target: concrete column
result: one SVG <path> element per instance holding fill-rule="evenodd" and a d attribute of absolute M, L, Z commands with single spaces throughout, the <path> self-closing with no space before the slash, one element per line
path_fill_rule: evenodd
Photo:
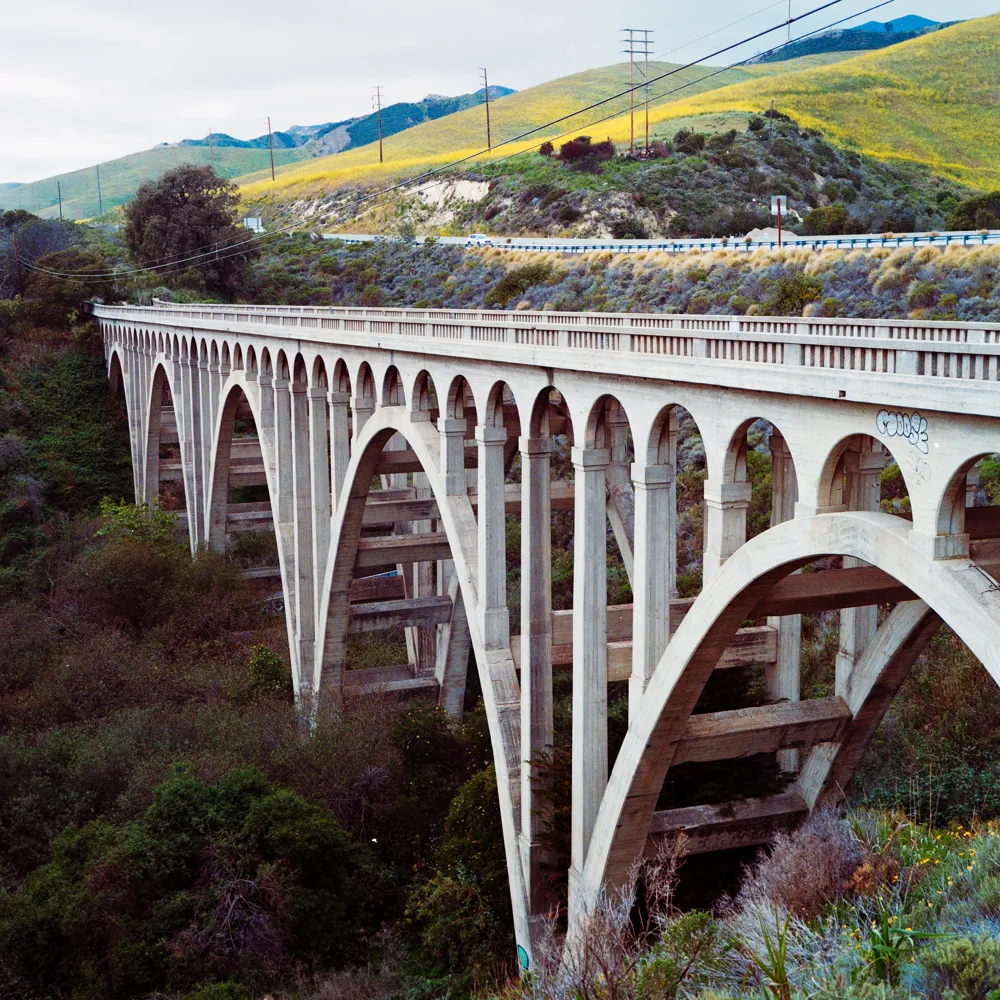
<path fill-rule="evenodd" d="M 202 500 L 204 493 L 201 469 L 201 450 L 199 408 L 199 380 L 197 362 L 183 357 L 180 361 L 181 377 L 179 398 L 174 400 L 176 421 L 180 440 L 191 549 L 195 551 L 204 537 L 203 506 Z"/>
<path fill-rule="evenodd" d="M 627 436 L 629 427 L 626 414 L 618 404 L 610 404 L 605 418 L 610 452 L 610 461 L 607 471 L 607 515 L 612 528 L 630 585 L 634 586 L 633 568 L 634 557 L 635 499 L 626 459 Z"/>
<path fill-rule="evenodd" d="M 198 365 L 198 396 L 199 404 L 197 434 L 200 445 L 201 487 L 199 494 L 199 509 L 202 519 L 202 531 L 198 540 L 203 541 L 208 537 L 206 529 L 210 488 L 208 484 L 210 475 L 213 425 L 213 417 L 211 407 L 211 383 L 208 360 L 199 360 Z"/>
<path fill-rule="evenodd" d="M 485 649 L 501 649 L 509 644 L 509 615 L 506 604 L 505 500 L 504 481 L 504 448 L 507 438 L 506 428 L 479 426 L 476 433 L 479 453 L 478 534 L 478 610 Z"/>
<path fill-rule="evenodd" d="M 747 511 L 751 496 L 751 485 L 747 482 L 728 483 L 709 479 L 704 482 L 705 514 L 705 549 L 703 563 L 703 583 L 707 584 L 726 561 L 746 540 Z"/>
<path fill-rule="evenodd" d="M 586 449 L 573 447 L 572 458 L 575 470 L 573 646 L 572 761 L 572 811 L 571 824 L 570 921 L 579 910 L 578 887 L 584 866 L 597 813 L 607 784 L 608 768 L 607 726 L 607 647 L 606 471 L 610 453 L 605 449 Z"/>
<path fill-rule="evenodd" d="M 967 508 L 975 506 L 975 497 L 980 481 L 980 474 L 979 467 L 975 465 L 966 475 L 966 485 L 965 504 Z"/>
<path fill-rule="evenodd" d="M 889 457 L 879 442 L 863 436 L 850 444 L 844 455 L 845 479 L 845 505 L 848 510 L 876 511 L 880 509 L 881 475 Z M 854 667 L 877 630 L 877 606 L 842 609 L 840 613 L 840 645 L 836 662 L 836 691 L 843 694 L 846 690 Z M 856 568 L 867 564 L 861 560 L 844 556 L 843 568 Z"/>
<path fill-rule="evenodd" d="M 801 615 L 768 617 L 767 623 L 778 631 L 776 662 L 765 666 L 765 698 L 770 701 L 783 701 L 796 702 L 800 700 Z M 772 430 L 769 446 L 772 462 L 771 527 L 793 518 L 797 496 L 796 478 L 793 461 L 785 440 L 776 430 Z M 779 767 L 785 772 L 798 770 L 799 754 L 794 749 L 778 752 Z"/>
<path fill-rule="evenodd" d="M 551 438 L 543 436 L 537 438 L 521 437 L 520 442 L 522 490 L 521 541 L 521 755 L 521 824 L 520 837 L 522 864 L 531 914 L 547 914 L 553 903 L 543 877 L 544 852 L 539 841 L 540 832 L 551 823 L 553 806 L 551 782 L 545 783 L 538 760 L 550 756 L 553 746 L 553 719 L 551 601 L 551 517 L 550 490 Z"/>
<path fill-rule="evenodd" d="M 669 464 L 649 466 L 633 463 L 631 472 L 635 499 L 635 514 L 633 598 L 633 650 L 629 692 L 629 719 L 634 719 L 646 688 L 669 640 L 670 600 L 676 584 L 676 508 L 673 500 L 674 466 Z"/>
<path fill-rule="evenodd" d="M 320 589 L 325 576 L 331 533 L 331 503 L 330 440 L 328 426 L 327 402 L 328 392 L 324 387 L 313 387 L 308 390 L 309 422 L 310 426 L 309 439 L 311 499 L 311 511 L 313 526 L 313 561 L 316 605 L 315 614 L 318 622 L 320 599 Z"/>
<path fill-rule="evenodd" d="M 295 580 L 297 662 L 299 670 L 297 694 L 310 690 L 315 640 L 315 586 L 313 536 L 313 497 L 311 483 L 313 440 L 310 434 L 309 403 L 306 386 L 296 383 L 291 388 L 290 397 L 291 437 L 292 534 Z M 318 444 L 325 448 L 325 403 L 323 409 L 323 434 Z M 324 524 L 329 527 L 329 513 L 327 508 Z"/>
<path fill-rule="evenodd" d="M 446 495 L 453 496 L 466 495 L 468 483 L 464 461 L 464 444 L 466 433 L 466 422 L 463 418 L 439 419 L 438 427 L 441 444 L 441 466 L 444 472 Z"/>
<path fill-rule="evenodd" d="M 275 460 L 275 396 L 272 376 L 261 373 L 258 378 L 258 382 L 260 389 L 260 421 L 257 429 L 270 487 L 274 486 L 276 477 Z M 276 497 L 271 497 L 273 508 Z"/>
<path fill-rule="evenodd" d="M 354 438 L 357 440 L 364 425 L 374 412 L 375 406 L 375 402 L 372 398 L 355 396 L 353 406 Z"/>
<path fill-rule="evenodd" d="M 332 473 L 332 504 L 335 511 L 342 491 L 350 458 L 349 404 L 351 399 L 348 393 L 329 391 L 330 419 L 330 445 Z"/>
<path fill-rule="evenodd" d="M 290 379 L 275 377 L 274 384 L 275 454 L 278 519 L 279 523 L 289 523 L 292 519 L 292 498 L 293 494 L 292 475 L 292 444 Z"/>

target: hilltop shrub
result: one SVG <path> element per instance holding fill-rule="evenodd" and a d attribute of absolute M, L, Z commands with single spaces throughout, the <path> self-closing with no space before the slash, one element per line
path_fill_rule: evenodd
<path fill-rule="evenodd" d="M 484 305 L 488 307 L 506 307 L 511 300 L 520 297 L 531 287 L 544 283 L 550 278 L 553 270 L 551 264 L 527 264 L 513 269 L 503 276 L 485 296 Z"/>
<path fill-rule="evenodd" d="M 843 204 L 834 204 L 829 206 L 816 208 L 805 215 L 803 219 L 803 232 L 807 235 L 840 235 L 853 233 L 859 229 Z"/>
<path fill-rule="evenodd" d="M 987 194 L 970 198 L 960 202 L 953 210 L 946 223 L 946 228 L 956 230 L 972 230 L 982 228 L 996 228 L 997 220 L 1000 215 L 1000 191 L 994 191 Z"/>

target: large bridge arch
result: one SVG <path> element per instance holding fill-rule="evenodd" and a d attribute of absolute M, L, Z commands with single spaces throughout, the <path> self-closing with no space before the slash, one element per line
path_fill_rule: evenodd
<path fill-rule="evenodd" d="M 1000 684 L 1000 592 L 976 564 L 968 559 L 933 560 L 914 542 L 911 524 L 893 515 L 867 512 L 840 512 L 795 519 L 778 525 L 740 547 L 707 585 L 680 626 L 659 662 L 617 760 L 597 818 L 575 911 L 581 917 L 593 907 L 604 885 L 620 883 L 644 846 L 655 805 L 681 735 L 705 682 L 740 624 L 778 581 L 815 559 L 838 554 L 862 560 L 890 575 L 918 599 L 898 606 L 892 628 L 871 646 L 861 703 L 853 705 L 853 726 L 872 725 L 869 698 L 881 699 L 882 711 L 888 707 L 882 673 L 895 673 L 893 692 L 941 619 L 950 626 Z M 814 749 L 799 778 L 813 804 L 835 794 L 827 783 L 837 754 L 821 746 Z M 856 750 L 859 740 L 856 730 L 852 738 Z"/>
<path fill-rule="evenodd" d="M 530 940 L 518 838 L 520 791 L 519 685 L 509 644 L 497 649 L 487 649 L 478 616 L 472 613 L 479 600 L 477 584 L 478 560 L 477 520 L 468 494 L 449 495 L 441 465 L 441 450 L 437 430 L 429 420 L 413 420 L 405 406 L 387 406 L 379 408 L 356 434 L 341 494 L 333 520 L 330 553 L 321 598 L 313 692 L 316 698 L 328 696 L 342 686 L 345 644 L 350 610 L 350 592 L 366 502 L 382 450 L 395 435 L 403 437 L 416 456 L 438 509 L 439 524 L 447 539 L 459 591 L 466 608 L 471 645 L 480 677 L 494 756 L 517 940 Z"/>

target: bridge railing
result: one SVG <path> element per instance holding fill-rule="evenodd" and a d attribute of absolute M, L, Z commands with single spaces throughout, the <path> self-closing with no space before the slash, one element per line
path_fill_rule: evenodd
<path fill-rule="evenodd" d="M 1000 325 L 941 321 L 664 314 L 416 309 L 401 307 L 353 307 L 173 304 L 157 301 L 153 307 L 98 306 L 98 316 L 175 324 L 179 321 L 258 327 L 257 332 L 280 337 L 286 332 L 311 330 L 320 338 L 327 332 L 503 344 L 576 350 L 712 359 L 770 365 L 792 365 L 841 371 L 869 372 L 995 381 L 1000 377 Z"/>

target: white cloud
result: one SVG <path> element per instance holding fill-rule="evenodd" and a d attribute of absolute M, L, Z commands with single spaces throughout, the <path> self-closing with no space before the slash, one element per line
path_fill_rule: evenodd
<path fill-rule="evenodd" d="M 458 94 L 476 89 L 480 65 L 489 66 L 491 82 L 521 88 L 582 69 L 619 61 L 621 26 L 652 27 L 660 54 L 766 6 L 770 0 L 705 0 L 704 4 L 657 3 L 652 0 L 624 0 L 615 6 L 590 0 L 510 0 L 482 5 L 447 0 L 358 2 L 307 0 L 244 0 L 240 3 L 180 0 L 165 5 L 133 0 L 36 0 L 8 7 L 4 14 L 4 58 L 0 66 L 0 179 L 27 181 L 212 130 L 245 138 L 263 133 L 268 113 L 275 128 L 347 118 L 370 110 L 372 85 L 382 84 L 387 102 L 417 100 L 429 93 Z M 671 58 L 696 58 L 784 18 L 781 4 L 721 33 L 676 51 Z M 901 2 L 874 15 L 882 19 L 912 12 L 938 18 L 972 17 L 991 12 L 976 0 L 957 0 L 945 11 L 928 0 Z M 870 5 L 861 0 L 849 0 L 808 22 L 813 28 Z M 820 4 L 793 0 L 794 13 Z M 745 56 L 767 44 L 762 41 L 737 54 Z"/>

